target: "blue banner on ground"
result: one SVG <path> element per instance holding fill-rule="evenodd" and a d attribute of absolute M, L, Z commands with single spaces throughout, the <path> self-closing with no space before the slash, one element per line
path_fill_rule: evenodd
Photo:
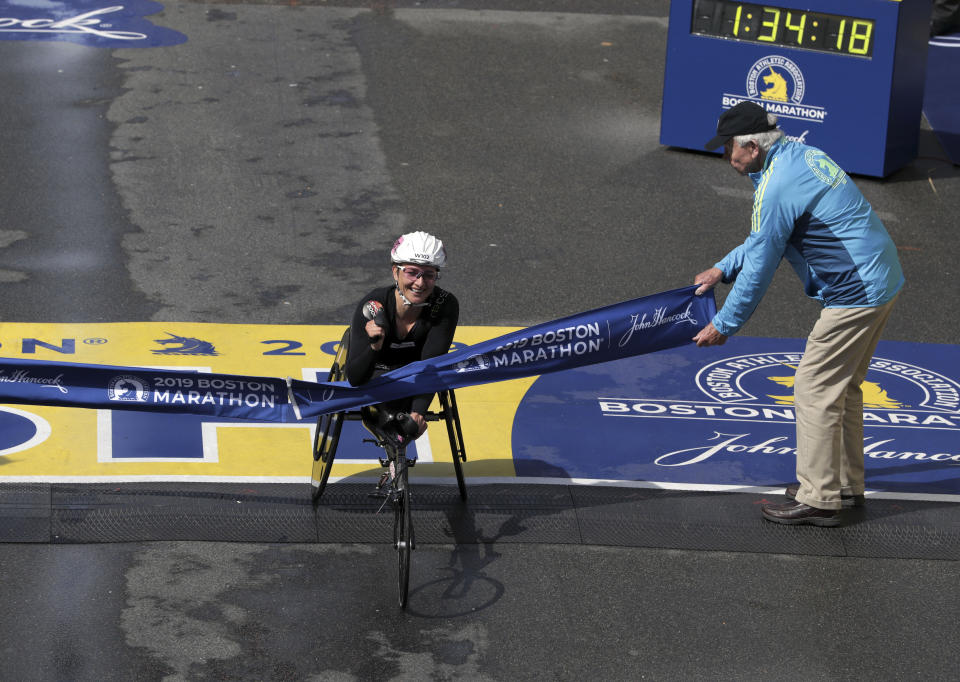
<path fill-rule="evenodd" d="M 512 438 L 517 476 L 525 477 L 643 482 L 657 487 L 745 489 L 782 486 L 795 480 L 796 446 L 793 382 L 804 347 L 804 340 L 734 337 L 725 346 L 706 349 L 693 346 L 648 356 L 541 377 L 527 390 L 515 416 Z M 864 442 L 867 488 L 873 491 L 930 496 L 960 494 L 960 347 L 881 341 L 862 386 L 864 405 Z M 598 446 L 596 434 L 603 434 L 602 446 Z"/>
<path fill-rule="evenodd" d="M 712 293 L 697 297 L 692 286 L 601 308 L 529 328 L 389 372 L 358 388 L 343 382 L 320 383 L 259 377 L 28 360 L 0 359 L 0 403 L 31 404 L 192 414 L 230 418 L 285 422 L 443 390 L 555 372 L 690 344 L 694 334 L 715 316 L 716 308 Z"/>
<path fill-rule="evenodd" d="M 149 0 L 127 0 L 123 5 L 95 0 L 38 1 L 34 0 L 0 0 L 0 40 L 65 41 L 97 47 L 155 47 L 176 45 L 187 41 L 187 36 L 171 29 L 154 25 L 143 17 L 163 11 L 163 5 Z"/>

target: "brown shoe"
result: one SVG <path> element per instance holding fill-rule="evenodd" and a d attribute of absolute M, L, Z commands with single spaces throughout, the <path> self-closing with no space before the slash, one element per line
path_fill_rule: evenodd
<path fill-rule="evenodd" d="M 761 506 L 762 515 L 767 520 L 777 523 L 791 525 L 812 525 L 826 527 L 840 526 L 840 511 L 815 508 L 797 501 L 784 504 L 765 504 Z"/>
<path fill-rule="evenodd" d="M 855 495 L 841 494 L 841 502 L 843 506 L 862 507 L 865 503 L 865 497 L 863 494 Z M 797 483 L 794 483 L 786 487 L 785 492 L 785 497 L 790 500 L 794 500 L 801 484 Z"/>

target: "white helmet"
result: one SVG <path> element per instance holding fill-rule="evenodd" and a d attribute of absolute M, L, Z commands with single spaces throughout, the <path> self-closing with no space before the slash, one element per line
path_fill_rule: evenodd
<path fill-rule="evenodd" d="M 410 263 L 433 266 L 439 269 L 445 266 L 446 254 L 442 241 L 425 232 L 418 231 L 405 234 L 398 238 L 391 249 L 391 258 L 393 263 Z"/>

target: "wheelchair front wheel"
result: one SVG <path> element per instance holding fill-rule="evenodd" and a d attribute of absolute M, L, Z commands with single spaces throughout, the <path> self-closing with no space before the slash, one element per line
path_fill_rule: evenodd
<path fill-rule="evenodd" d="M 398 557 L 398 586 L 399 604 L 402 609 L 407 605 L 409 590 L 410 562 L 411 552 L 414 547 L 413 530 L 407 469 L 405 458 L 402 454 L 398 459 L 396 475 L 397 494 L 394 504 L 394 542 Z"/>

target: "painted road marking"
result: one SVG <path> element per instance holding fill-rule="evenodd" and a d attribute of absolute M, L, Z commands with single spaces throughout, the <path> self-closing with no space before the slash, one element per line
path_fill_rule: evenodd
<path fill-rule="evenodd" d="M 468 460 L 463 467 L 469 483 L 532 482 L 774 494 L 794 478 L 792 375 L 803 346 L 802 340 L 734 338 L 722 349 L 709 352 L 689 347 L 554 374 L 459 389 L 457 395 Z M 310 483 L 315 419 L 296 424 L 273 424 L 197 416 L 36 406 L 0 407 L 2 482 L 108 482 L 135 481 Z M 0 324 L 0 354 L 8 357 L 278 377 L 325 380 L 344 326 L 234 325 L 147 322 L 106 324 Z M 953 437 L 960 428 L 960 347 L 882 342 L 865 383 L 868 485 L 877 497 L 960 501 L 960 452 Z M 331 481 L 377 479 L 381 450 L 361 441 L 369 435 L 358 421 L 345 421 Z M 454 473 L 445 426 L 435 421 L 418 445 L 418 465 L 410 472 L 417 481 L 454 482 Z M 460 327 L 454 344 L 470 345 L 507 333 L 514 328 Z"/>

